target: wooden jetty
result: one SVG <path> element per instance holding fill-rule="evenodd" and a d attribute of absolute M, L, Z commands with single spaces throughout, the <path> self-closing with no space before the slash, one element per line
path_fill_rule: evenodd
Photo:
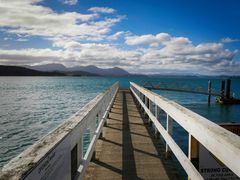
<path fill-rule="evenodd" d="M 0 180 L 16 180 L 20 179 L 33 180 L 48 180 L 109 179 L 183 179 L 178 173 L 175 168 L 175 164 L 168 158 L 173 153 L 190 179 L 205 179 L 204 172 L 221 170 L 220 168 L 214 169 L 200 169 L 199 165 L 200 159 L 199 147 L 202 146 L 213 155 L 215 159 L 224 164 L 223 171 L 234 173 L 236 178 L 240 178 L 240 137 L 203 117 L 189 110 L 174 102 L 160 96 L 134 83 L 130 83 L 130 90 L 120 90 L 117 83 L 101 94 L 100 94 L 73 116 L 65 121 L 54 130 L 13 159 L 0 170 Z M 175 141 L 173 137 L 174 131 L 173 124 L 176 122 L 189 133 L 188 148 L 189 146 L 188 155 L 186 155 Z M 83 150 L 86 134 L 88 134 L 89 140 L 89 144 L 86 151 Z M 166 114 L 166 127 L 162 125 L 161 113 Z M 160 136 L 166 142 L 161 146 L 158 145 Z"/>
<path fill-rule="evenodd" d="M 157 141 L 153 139 L 149 133 L 148 125 L 144 123 L 143 117 L 141 115 L 129 90 L 120 90 L 117 95 L 107 121 L 107 125 L 103 129 L 103 137 L 99 139 L 94 159 L 89 165 L 85 178 L 86 180 L 110 179 L 108 180 L 117 179 L 181 179 L 175 170 L 173 165 L 167 160 L 165 160 L 165 156 L 161 155 L 156 147 Z M 168 168 L 165 167 L 167 163 Z"/>

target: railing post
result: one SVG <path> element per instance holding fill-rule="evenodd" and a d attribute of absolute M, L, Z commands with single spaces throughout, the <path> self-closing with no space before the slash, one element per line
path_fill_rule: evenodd
<path fill-rule="evenodd" d="M 155 105 L 155 116 L 158 121 L 159 119 L 159 115 L 160 109 L 157 105 L 156 103 Z M 155 126 L 155 138 L 159 139 L 160 138 L 160 134 L 157 128 Z"/>
<path fill-rule="evenodd" d="M 94 150 L 92 154 L 91 161 L 97 160 L 96 159 L 96 150 Z"/>
<path fill-rule="evenodd" d="M 137 105 L 141 112 L 141 103 L 136 99 L 138 98 L 134 96 L 136 100 L 137 104 Z M 141 101 L 142 99 L 141 95 L 142 96 L 141 94 L 142 93 L 138 91 L 138 96 L 140 99 Z"/>
<path fill-rule="evenodd" d="M 96 128 L 96 116 L 94 116 L 94 118 L 93 116 L 89 125 L 90 137 L 90 142 L 91 142 L 95 134 Z M 95 158 L 95 149 L 94 149 L 91 159 L 92 160 L 96 159 Z"/>
<path fill-rule="evenodd" d="M 143 96 L 141 92 L 139 92 L 139 95 L 140 101 L 143 101 L 142 95 Z M 141 109 L 141 103 L 140 105 L 140 111 Z M 139 103 L 140 103 L 140 102 L 139 101 Z"/>
<path fill-rule="evenodd" d="M 211 98 L 212 88 L 212 84 L 210 80 L 208 82 L 208 104 L 212 103 L 211 102 Z"/>
<path fill-rule="evenodd" d="M 84 147 L 83 149 L 84 145 L 83 136 L 83 131 L 84 131 L 82 128 L 79 134 L 80 136 L 79 149 L 78 154 L 79 152 L 79 160 L 78 164 L 80 168 L 80 165 L 84 166 L 85 162 L 84 157 Z M 79 178 L 81 175 L 82 174 L 78 174 Z M 79 171 L 78 173 L 80 173 Z"/>
<path fill-rule="evenodd" d="M 173 130 L 173 120 L 167 113 L 167 123 L 166 128 L 169 135 L 172 136 Z M 171 153 L 171 150 L 167 143 L 166 144 L 166 158 L 170 158 L 169 157 Z"/>
<path fill-rule="evenodd" d="M 149 98 L 148 101 L 148 108 L 151 113 L 151 106 L 152 104 Z M 152 119 L 151 121 L 150 117 L 148 117 L 148 123 L 151 128 L 152 126 Z"/>
<path fill-rule="evenodd" d="M 224 98 L 225 88 L 225 80 L 222 80 L 221 83 L 221 90 L 220 95 L 221 93 L 221 98 Z"/>
<path fill-rule="evenodd" d="M 102 108 L 99 114 L 101 115 L 98 116 L 99 120 L 100 123 L 103 117 L 104 113 L 101 111 L 103 111 Z M 99 138 L 102 139 L 103 137 L 103 129 L 105 128 L 102 128 L 100 133 Z M 99 117 L 100 117 L 100 118 L 99 119 Z"/>
<path fill-rule="evenodd" d="M 144 123 L 147 124 L 148 123 L 148 119 L 147 121 L 148 117 L 148 116 L 143 107 L 144 121 Z M 148 106 L 148 99 L 144 94 L 144 103 L 147 108 Z"/>
<path fill-rule="evenodd" d="M 190 134 L 189 133 L 188 148 L 188 157 L 196 169 L 199 169 L 199 144 L 197 140 Z M 190 180 L 190 177 L 188 177 L 188 180 Z"/>
<path fill-rule="evenodd" d="M 83 145 L 84 147 L 83 140 L 83 134 L 82 129 L 80 133 L 79 132 L 80 136 L 79 149 L 78 154 L 79 152 L 79 160 L 78 164 L 82 164 L 83 158 Z"/>
<path fill-rule="evenodd" d="M 104 127 L 106 127 L 108 123 L 108 121 L 110 114 L 110 110 L 107 115 L 106 119 L 104 123 Z M 104 107 L 106 107 L 105 110 L 107 108 L 106 99 L 104 99 Z"/>
<path fill-rule="evenodd" d="M 141 93 L 141 100 L 145 105 L 145 95 L 144 97 L 143 93 Z M 144 109 L 142 105 L 140 108 L 141 113 L 145 112 L 144 111 Z"/>
<path fill-rule="evenodd" d="M 101 120 L 102 115 L 101 111 L 103 110 L 101 109 L 96 116 L 97 121 L 96 119 L 97 128 L 98 127 Z M 102 130 L 99 135 L 99 138 L 102 138 Z"/>
<path fill-rule="evenodd" d="M 231 96 L 231 80 L 229 79 L 227 79 L 226 90 L 226 97 L 228 100 Z"/>
<path fill-rule="evenodd" d="M 99 138 L 102 139 L 103 137 L 103 129 L 100 133 Z"/>

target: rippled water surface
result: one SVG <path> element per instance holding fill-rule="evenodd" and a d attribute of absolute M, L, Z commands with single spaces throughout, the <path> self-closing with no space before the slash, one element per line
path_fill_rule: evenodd
<path fill-rule="evenodd" d="M 199 79 L 187 78 L 183 79 L 175 78 L 152 78 L 142 77 L 120 78 L 88 77 L 0 77 L 0 167 L 25 149 L 45 135 L 63 121 L 75 113 L 98 94 L 118 80 L 121 86 L 125 88 L 129 86 L 129 80 L 139 83 L 150 81 L 157 83 L 162 81 L 168 83 L 176 82 L 180 84 L 186 84 L 207 86 L 208 79 Z M 240 105 L 224 106 L 217 105 L 213 102 L 209 107 L 207 104 L 207 96 L 172 92 L 154 91 L 168 98 L 176 101 L 215 122 L 240 122 Z M 233 86 L 232 88 L 237 96 L 240 91 L 240 80 L 235 78 L 232 82 Z M 212 79 L 214 88 L 219 89 L 220 83 L 220 79 Z M 177 138 L 185 150 L 187 144 L 184 139 Z M 176 136 L 185 132 L 179 130 L 175 124 L 176 132 Z"/>
<path fill-rule="evenodd" d="M 65 119 L 69 117 L 76 112 L 99 93 L 112 84 L 112 82 L 97 78 L 93 78 L 57 77 L 1 77 L 0 80 L 0 165 L 2 165 L 10 159 L 18 154 L 28 146 L 32 144 L 62 122 Z"/>

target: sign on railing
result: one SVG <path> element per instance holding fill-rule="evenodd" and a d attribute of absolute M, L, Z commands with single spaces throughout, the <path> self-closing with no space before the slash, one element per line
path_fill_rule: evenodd
<path fill-rule="evenodd" d="M 206 149 L 203 145 L 199 144 L 199 170 L 202 175 L 206 180 L 210 179 L 213 180 L 224 179 L 239 180 L 238 176 L 231 171 L 227 166 L 213 154 Z M 226 129 L 227 129 L 237 135 L 240 136 L 240 124 L 221 124 L 220 126 Z"/>

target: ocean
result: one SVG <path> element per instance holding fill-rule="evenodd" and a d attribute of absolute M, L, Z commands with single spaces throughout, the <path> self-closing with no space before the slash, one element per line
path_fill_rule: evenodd
<path fill-rule="evenodd" d="M 213 77 L 209 78 L 191 77 L 153 77 L 137 76 L 133 77 L 122 77 L 118 78 L 114 77 L 0 77 L 0 167 L 45 135 L 66 119 L 75 113 L 97 95 L 117 81 L 119 82 L 122 88 L 129 88 L 129 80 L 143 85 L 146 82 L 151 82 L 157 84 L 161 82 L 168 84 L 176 83 L 180 85 L 202 86 L 207 88 L 208 80 L 211 79 L 213 88 L 217 90 L 220 89 L 221 78 Z M 200 95 L 185 93 L 161 91 L 154 91 L 162 96 L 175 101 L 212 121 L 219 123 L 240 123 L 240 105 L 220 105 L 215 103 L 214 96 L 210 105 L 207 104 L 207 95 Z M 187 133 L 175 123 L 174 126 L 174 138 L 186 154 L 187 152 Z M 240 79 L 234 78 L 232 81 L 232 91 L 235 97 L 240 97 Z M 86 145 L 88 144 L 86 139 Z"/>

